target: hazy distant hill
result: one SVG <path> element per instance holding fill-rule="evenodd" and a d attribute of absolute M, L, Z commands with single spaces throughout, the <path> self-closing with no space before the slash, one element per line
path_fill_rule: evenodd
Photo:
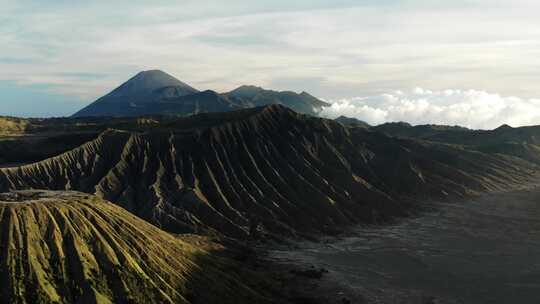
<path fill-rule="evenodd" d="M 224 94 L 226 96 L 236 98 L 241 100 L 252 107 L 257 106 L 262 106 L 272 104 L 279 104 L 284 105 L 300 113 L 316 115 L 325 106 L 329 106 L 329 104 L 305 92 L 299 94 L 289 91 L 283 91 L 281 92 L 269 90 L 254 86 L 242 86 L 232 91 Z"/>
<path fill-rule="evenodd" d="M 334 120 L 340 123 L 345 125 L 352 126 L 367 128 L 371 127 L 369 124 L 363 121 L 356 118 L 353 118 L 344 116 L 340 116 Z"/>
<path fill-rule="evenodd" d="M 458 134 L 463 134 L 472 131 L 466 128 L 458 126 L 434 125 L 421 125 L 413 126 L 406 122 L 391 122 L 371 127 L 372 130 L 374 130 L 385 133 L 392 136 L 405 137 L 422 138 L 420 139 L 428 138 L 434 135 L 439 134 L 442 132 L 450 133 L 453 132 L 460 132 Z"/>
<path fill-rule="evenodd" d="M 118 117 L 123 116 L 137 116 L 163 114 L 184 116 L 201 113 L 230 111 L 271 104 L 283 104 L 299 112 L 313 115 L 317 114 L 326 103 L 304 92 L 299 94 L 292 92 L 278 92 L 251 86 L 243 86 L 230 92 L 222 94 L 209 90 L 201 92 L 182 82 L 162 71 L 155 70 L 141 72 L 111 92 L 73 115 L 73 117 L 104 116 Z"/>

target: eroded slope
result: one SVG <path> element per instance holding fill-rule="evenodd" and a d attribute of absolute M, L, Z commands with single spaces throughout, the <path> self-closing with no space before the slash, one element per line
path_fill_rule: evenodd
<path fill-rule="evenodd" d="M 12 303 L 251 303 L 266 302 L 234 277 L 234 272 L 222 261 L 136 217 L 118 206 L 87 194 L 72 192 L 25 191 L 0 194 L 0 244 L 2 248 L 0 262 L 0 297 Z"/>
<path fill-rule="evenodd" d="M 361 222 L 376 222 L 405 212 L 404 197 L 439 198 L 506 189 L 531 181 L 536 174 L 537 167 L 524 159 L 496 154 L 488 154 L 455 146 L 393 138 L 361 128 L 348 128 L 333 121 L 298 114 L 282 106 L 274 105 L 267 107 L 220 114 L 204 114 L 175 120 L 148 132 L 140 133 L 110 130 L 101 134 L 97 139 L 60 156 L 34 164 L 0 171 L 0 190 L 37 188 L 44 189 L 77 190 L 95 194 L 120 205 L 135 214 L 171 232 L 190 232 L 208 229 L 237 237 L 244 237 L 254 232 L 287 235 L 299 232 L 332 231 L 340 226 Z"/>

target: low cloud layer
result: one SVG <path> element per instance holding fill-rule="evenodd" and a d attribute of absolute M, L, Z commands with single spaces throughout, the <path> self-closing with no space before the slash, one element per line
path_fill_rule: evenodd
<path fill-rule="evenodd" d="M 360 119 L 374 125 L 386 122 L 403 121 L 413 124 L 433 124 L 458 125 L 476 129 L 493 129 L 505 123 L 515 127 L 519 126 L 540 124 L 540 99 L 525 99 L 517 97 L 505 97 L 500 95 L 479 90 L 451 90 L 433 91 L 419 88 L 405 92 L 400 91 L 365 97 L 357 97 L 330 101 L 333 105 L 324 109 L 321 115 L 326 117 L 333 118 L 343 115 Z"/>

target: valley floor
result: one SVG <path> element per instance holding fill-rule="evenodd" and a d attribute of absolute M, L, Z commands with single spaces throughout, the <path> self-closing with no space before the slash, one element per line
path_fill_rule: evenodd
<path fill-rule="evenodd" d="M 287 248 L 270 251 L 269 258 L 282 264 L 302 267 L 313 265 L 314 269 L 324 268 L 329 271 L 320 280 L 310 279 L 312 285 L 307 284 L 304 291 L 308 296 L 329 303 L 478 303 L 540 303 L 540 189 L 485 195 L 461 202 L 451 203 L 426 203 L 427 211 L 416 217 L 403 220 L 394 224 L 374 227 L 357 227 L 345 236 L 325 240 L 321 242 L 302 242 L 295 249 Z"/>

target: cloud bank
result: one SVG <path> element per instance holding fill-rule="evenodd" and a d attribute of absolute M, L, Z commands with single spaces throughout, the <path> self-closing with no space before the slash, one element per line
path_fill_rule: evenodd
<path fill-rule="evenodd" d="M 433 124 L 458 125 L 476 129 L 493 129 L 505 123 L 515 127 L 519 126 L 540 124 L 540 99 L 527 99 L 516 97 L 506 97 L 501 95 L 480 90 L 445 90 L 435 91 L 418 88 L 408 91 L 399 91 L 364 97 L 358 97 L 329 101 L 332 105 L 323 109 L 321 115 L 330 118 L 334 118 L 341 115 L 358 118 L 374 125 L 386 122 L 404 121 L 413 124 Z"/>

